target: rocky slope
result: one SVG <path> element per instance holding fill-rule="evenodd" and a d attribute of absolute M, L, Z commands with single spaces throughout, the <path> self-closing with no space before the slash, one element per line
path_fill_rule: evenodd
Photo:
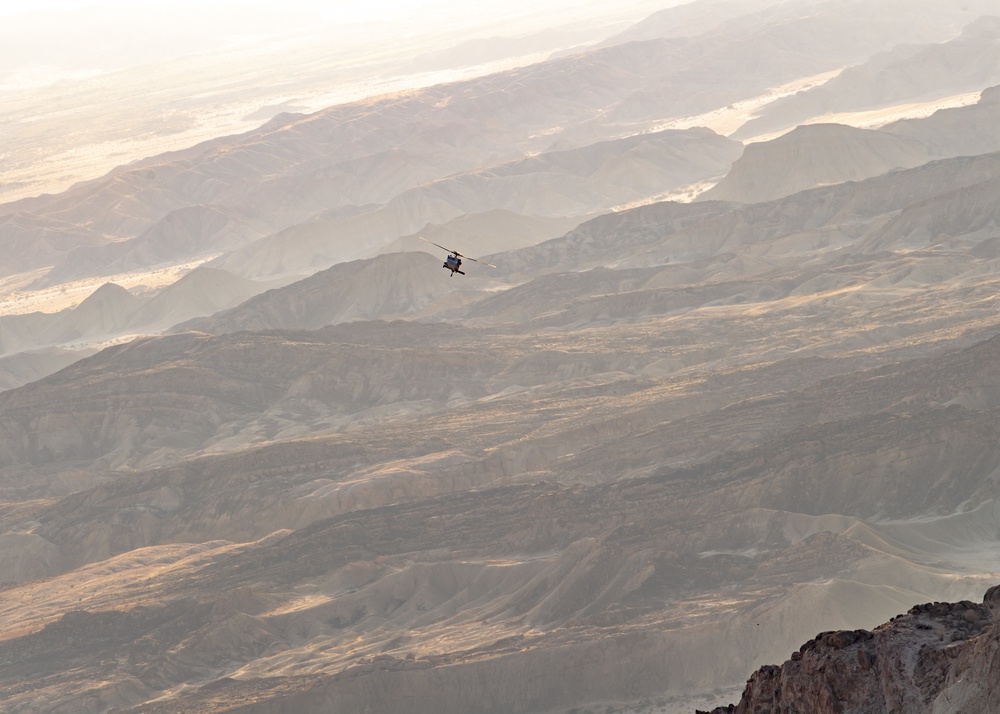
<path fill-rule="evenodd" d="M 863 714 L 903 711 L 914 714 L 942 714 L 995 711 L 1000 705 L 1000 629 L 998 625 L 998 586 L 988 589 L 982 604 L 965 601 L 954 603 L 936 602 L 919 605 L 873 630 L 824 632 L 806 643 L 781 666 L 764 666 L 751 677 L 739 703 L 699 714 L 780 714 L 797 712 Z"/>

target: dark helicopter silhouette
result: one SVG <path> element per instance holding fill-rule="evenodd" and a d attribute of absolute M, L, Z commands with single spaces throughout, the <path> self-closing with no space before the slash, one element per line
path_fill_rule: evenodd
<path fill-rule="evenodd" d="M 465 276 L 465 272 L 460 269 L 462 264 L 462 258 L 491 267 L 496 267 L 495 265 L 466 256 L 455 250 L 450 249 L 428 240 L 424 238 L 420 237 L 422 240 L 451 253 L 446 258 L 442 267 L 448 269 L 452 272 L 449 277 L 453 276 L 456 272 Z"/>

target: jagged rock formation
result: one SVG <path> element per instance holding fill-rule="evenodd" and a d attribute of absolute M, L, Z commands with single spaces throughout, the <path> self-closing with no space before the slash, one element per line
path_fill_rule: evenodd
<path fill-rule="evenodd" d="M 740 703 L 697 714 L 880 714 L 899 711 L 911 714 L 952 714 L 996 711 L 1000 706 L 1000 602 L 997 585 L 986 592 L 982 605 L 967 601 L 954 603 L 936 602 L 915 606 L 906 613 L 872 630 L 825 632 L 806 643 L 783 664 L 764 666 L 749 679 Z"/>

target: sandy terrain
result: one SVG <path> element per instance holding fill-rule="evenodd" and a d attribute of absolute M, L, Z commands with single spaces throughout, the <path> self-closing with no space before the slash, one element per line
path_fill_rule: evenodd
<path fill-rule="evenodd" d="M 726 136 L 733 134 L 764 107 L 778 99 L 821 85 L 839 75 L 842 69 L 795 81 L 754 98 L 735 103 L 725 108 L 694 116 L 664 122 L 651 127 L 652 131 L 671 128 L 677 129 L 704 126 Z M 969 106 L 976 103 L 980 97 L 980 91 L 963 93 L 924 102 L 897 104 L 868 111 L 822 115 L 811 119 L 806 123 L 839 123 L 860 128 L 874 129 L 899 120 L 926 117 L 941 109 Z M 760 134 L 746 139 L 745 143 L 768 141 L 781 135 L 785 131 Z"/>
<path fill-rule="evenodd" d="M 842 70 L 837 70 L 794 81 L 753 98 L 737 102 L 725 107 L 699 115 L 670 120 L 650 127 L 650 132 L 665 129 L 680 129 L 698 126 L 704 126 L 723 135 L 730 135 L 751 118 L 763 107 L 783 97 L 818 86 L 839 75 Z"/>
<path fill-rule="evenodd" d="M 138 295 L 157 291 L 172 284 L 195 268 L 211 259 L 207 257 L 194 262 L 136 272 L 70 282 L 62 285 L 27 291 L 26 286 L 44 274 L 47 269 L 34 272 L 0 278 L 0 315 L 26 314 L 33 312 L 53 313 L 74 307 L 88 297 L 103 284 L 114 283 Z"/>
<path fill-rule="evenodd" d="M 877 128 L 899 120 L 927 117 L 940 110 L 974 105 L 980 100 L 981 91 L 958 94 L 948 97 L 925 102 L 916 102 L 890 106 L 865 112 L 843 113 L 824 115 L 813 118 L 807 123 L 840 123 L 861 128 Z M 755 141 L 764 140 L 771 137 L 755 137 Z"/>

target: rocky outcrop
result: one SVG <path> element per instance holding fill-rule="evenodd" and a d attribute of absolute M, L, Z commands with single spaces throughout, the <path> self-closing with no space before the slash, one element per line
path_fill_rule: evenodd
<path fill-rule="evenodd" d="M 912 714 L 951 714 L 1000 710 L 1000 630 L 996 618 L 1000 611 L 1000 585 L 987 590 L 983 604 L 964 601 L 954 603 L 936 602 L 918 605 L 874 630 L 846 630 L 822 633 L 806 643 L 783 664 L 762 666 L 749 680 L 739 703 L 697 714 L 886 714 L 897 712 Z"/>

